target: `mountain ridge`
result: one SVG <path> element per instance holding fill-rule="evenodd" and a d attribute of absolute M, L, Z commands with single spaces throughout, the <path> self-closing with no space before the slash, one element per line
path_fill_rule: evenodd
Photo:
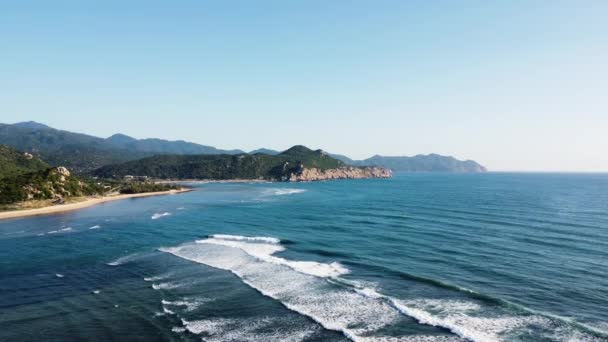
<path fill-rule="evenodd" d="M 284 181 L 309 181 L 331 179 L 372 178 L 382 178 L 391 176 L 390 171 L 379 167 L 358 167 L 348 166 L 321 150 L 313 150 L 301 145 L 296 145 L 276 155 L 246 153 L 234 155 L 223 154 L 217 155 L 160 155 L 120 164 L 103 166 L 94 172 L 95 176 L 106 178 L 123 178 L 129 176 L 142 176 L 160 179 L 169 179 L 173 180 L 188 179 L 222 180 L 237 179 Z"/>
<path fill-rule="evenodd" d="M 140 159 L 154 155 L 171 153 L 196 154 L 204 153 L 208 154 L 235 153 L 240 153 L 240 150 L 223 150 L 208 146 L 182 141 L 171 141 L 160 139 L 136 139 L 124 134 L 115 134 L 108 138 L 104 138 L 52 128 L 46 125 L 32 121 L 9 124 L 0 124 L 0 143 L 21 151 L 25 151 L 39 157 L 52 165 L 60 165 L 65 166 L 76 173 L 86 173 L 105 165 Z"/>
<path fill-rule="evenodd" d="M 442 172 L 465 173 L 480 173 L 487 172 L 487 168 L 473 160 L 460 160 L 450 156 L 446 156 L 433 153 L 429 154 L 420 154 L 413 156 L 383 156 L 377 154 L 369 158 L 362 160 L 353 160 L 345 156 L 335 154 L 331 155 L 347 164 L 357 166 L 378 166 L 385 167 L 397 172 Z"/>
<path fill-rule="evenodd" d="M 137 139 L 122 133 L 117 133 L 107 138 L 102 138 L 85 134 L 56 129 L 34 121 L 28 121 L 11 124 L 0 124 L 0 144 L 4 144 L 19 150 L 28 152 L 39 157 L 52 165 L 62 165 L 68 167 L 77 174 L 88 173 L 103 166 L 122 163 L 158 155 L 193 155 L 246 154 L 240 149 L 225 150 L 182 140 L 173 141 L 155 138 Z M 351 166 L 376 166 L 388 168 L 398 172 L 486 172 L 487 168 L 472 160 L 459 160 L 450 156 L 442 156 L 437 154 L 417 155 L 412 157 L 402 156 L 386 156 L 376 155 L 363 160 L 354 160 L 344 155 L 336 154 L 327 154 Z M 282 152 L 266 148 L 261 148 L 248 152 L 253 155 L 278 155 Z"/>

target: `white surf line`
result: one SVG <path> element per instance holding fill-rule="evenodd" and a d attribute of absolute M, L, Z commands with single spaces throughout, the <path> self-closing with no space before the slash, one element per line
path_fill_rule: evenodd
<path fill-rule="evenodd" d="M 239 237 L 234 241 L 235 236 L 229 236 L 232 238 L 211 238 L 203 240 L 197 240 L 196 244 L 211 244 L 234 248 L 238 249 L 255 258 L 262 261 L 278 265 L 284 265 L 298 272 L 323 278 L 336 276 L 349 273 L 348 269 L 344 267 L 339 263 L 335 262 L 328 264 L 311 261 L 293 261 L 271 255 L 285 250 L 283 246 L 278 245 L 278 239 L 262 237 L 248 238 L 253 240 L 249 241 L 264 241 L 271 240 L 272 244 L 242 242 L 245 237 Z"/>
<path fill-rule="evenodd" d="M 106 265 L 111 266 L 118 266 L 126 263 L 130 261 L 140 255 L 140 253 L 131 253 L 133 254 L 126 255 L 118 258 L 110 262 L 106 263 Z"/>
<path fill-rule="evenodd" d="M 250 237 L 237 235 L 219 234 L 213 234 L 209 235 L 209 239 L 210 238 L 226 240 L 247 241 L 258 242 L 270 243 L 274 244 L 278 244 L 281 242 L 280 239 L 271 237 Z"/>
<path fill-rule="evenodd" d="M 319 304 L 317 299 L 303 293 L 299 293 L 295 282 L 307 280 L 282 273 L 286 281 L 282 283 L 280 278 L 274 283 L 268 283 L 266 276 L 258 272 L 283 272 L 278 269 L 274 270 L 263 265 L 273 264 L 287 267 L 296 273 L 321 279 L 339 286 L 342 290 L 380 302 L 398 314 L 412 318 L 420 324 L 443 328 L 464 339 L 475 342 L 484 342 L 500 340 L 503 334 L 515 333 L 517 328 L 533 325 L 539 325 L 550 331 L 553 325 L 562 326 L 542 315 L 512 315 L 507 312 L 496 317 L 487 318 L 468 315 L 466 311 L 480 308 L 474 301 L 463 301 L 456 312 L 444 311 L 434 315 L 426 309 L 434 305 L 431 299 L 419 299 L 420 303 L 391 297 L 380 293 L 373 288 L 354 286 L 347 280 L 337 277 L 349 270 L 340 270 L 336 273 L 333 265 L 314 262 L 288 260 L 271 255 L 286 249 L 277 243 L 278 239 L 262 237 L 248 237 L 217 234 L 206 240 L 199 240 L 192 244 L 169 248 L 159 248 L 164 252 L 168 252 L 182 258 L 216 268 L 229 271 L 238 277 L 244 283 L 265 296 L 276 300 L 289 309 L 311 318 L 326 329 L 339 331 L 352 340 L 359 341 L 374 339 L 369 336 L 362 336 L 374 331 L 383 324 L 389 324 L 384 321 L 379 325 L 372 326 L 364 332 L 356 328 L 349 328 L 350 323 L 360 322 L 361 316 L 348 317 L 343 320 L 336 320 L 336 311 L 330 307 L 314 307 Z M 324 296 L 332 297 L 338 303 L 357 306 L 366 304 L 352 297 L 344 296 L 338 292 L 331 291 Z M 206 244 L 229 248 L 227 250 L 197 249 L 196 244 Z M 245 259 L 229 250 L 239 250 L 252 259 Z M 247 266 L 253 259 L 263 264 Z M 449 305 L 454 304 L 447 300 L 437 305 Z M 312 284 L 308 284 L 319 290 L 323 288 Z M 252 271 L 251 267 L 260 268 L 256 271 Z M 342 313 L 350 316 L 351 311 Z M 378 313 L 383 311 L 379 305 Z"/>
<path fill-rule="evenodd" d="M 165 212 L 161 213 L 156 213 L 151 216 L 152 221 L 153 220 L 156 220 L 166 216 L 168 216 L 173 215 L 169 212 Z"/>
<path fill-rule="evenodd" d="M 345 336 L 356 342 L 371 341 L 385 341 L 388 336 L 365 336 L 370 334 L 381 333 L 381 329 L 392 324 L 402 315 L 387 303 L 366 297 L 342 287 L 329 286 L 324 280 L 331 275 L 315 272 L 300 272 L 284 263 L 293 261 L 285 260 L 278 263 L 261 260 L 249 254 L 242 249 L 220 244 L 210 244 L 211 251 L 199 244 L 188 244 L 177 247 L 160 248 L 159 250 L 172 254 L 178 257 L 230 272 L 239 278 L 242 282 L 265 296 L 275 300 L 288 309 L 310 318 L 326 329 L 340 332 Z M 266 244 L 263 248 L 280 247 Z M 271 281 L 272 276 L 278 277 L 276 281 Z M 267 248 L 266 253 L 273 250 Z"/>

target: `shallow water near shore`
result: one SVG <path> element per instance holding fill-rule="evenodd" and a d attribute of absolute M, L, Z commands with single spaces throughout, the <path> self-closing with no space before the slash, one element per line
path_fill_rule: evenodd
<path fill-rule="evenodd" d="M 608 341 L 608 174 L 525 174 L 491 173 L 487 174 L 397 174 L 393 179 L 380 179 L 301 183 L 258 183 L 192 184 L 197 191 L 167 196 L 121 200 L 62 214 L 0 221 L 0 341 L 107 341 L 111 340 L 164 341 L 470 341 Z"/>

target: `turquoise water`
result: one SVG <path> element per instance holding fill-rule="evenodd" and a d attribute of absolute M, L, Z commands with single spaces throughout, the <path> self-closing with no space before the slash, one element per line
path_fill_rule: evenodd
<path fill-rule="evenodd" d="M 402 174 L 390 179 L 308 183 L 200 184 L 190 193 L 110 202 L 67 214 L 0 221 L 0 341 L 98 341 L 121 340 L 162 341 L 460 341 L 607 341 L 608 333 L 608 174 L 509 174 L 491 173 L 469 175 L 447 174 Z"/>

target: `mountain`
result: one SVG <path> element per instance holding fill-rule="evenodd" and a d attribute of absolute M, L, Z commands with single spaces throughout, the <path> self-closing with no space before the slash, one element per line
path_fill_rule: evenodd
<path fill-rule="evenodd" d="M 450 156 L 444 156 L 436 154 L 431 154 L 427 155 L 418 155 L 411 157 L 389 157 L 377 155 L 362 161 L 357 161 L 354 165 L 366 165 L 387 167 L 394 171 L 413 172 L 447 172 L 468 173 L 487 172 L 486 168 L 474 161 L 470 160 L 462 161 Z"/>
<path fill-rule="evenodd" d="M 181 141 L 170 141 L 158 139 L 146 139 L 138 140 L 122 134 L 117 134 L 107 139 L 52 128 L 42 124 L 30 121 L 14 124 L 0 124 L 0 144 L 7 145 L 21 151 L 26 151 L 41 158 L 52 165 L 61 165 L 67 167 L 76 173 L 85 173 L 106 165 L 139 159 L 157 154 L 195 154 L 204 153 L 208 154 L 237 153 L 243 152 L 236 150 L 220 150 L 212 147 Z"/>
<path fill-rule="evenodd" d="M 354 160 L 344 155 L 336 154 L 330 154 L 333 158 L 337 159 L 349 165 L 355 165 L 357 162 Z"/>
<path fill-rule="evenodd" d="M 109 143 L 118 148 L 147 153 L 162 154 L 234 154 L 245 153 L 241 150 L 222 150 L 214 147 L 202 145 L 181 140 L 175 141 L 171 141 L 153 138 L 145 139 L 136 139 L 123 134 L 116 134 L 106 139 Z"/>
<path fill-rule="evenodd" d="M 280 153 L 280 152 L 275 150 L 264 148 L 260 148 L 249 152 L 249 154 L 259 154 L 276 155 Z"/>
<path fill-rule="evenodd" d="M 52 129 L 52 128 L 46 125 L 33 121 L 29 121 L 25 122 L 22 122 L 13 124 L 13 126 L 21 128 L 30 129 L 42 130 L 43 129 Z"/>
<path fill-rule="evenodd" d="M 450 156 L 444 156 L 436 154 L 422 155 L 417 155 L 412 157 L 402 156 L 384 156 L 376 155 L 370 158 L 363 160 L 354 160 L 342 155 L 332 154 L 332 157 L 340 160 L 346 164 L 356 166 L 378 166 L 388 168 L 394 171 L 401 172 L 444 172 L 467 173 L 472 173 L 487 172 L 487 168 L 472 160 L 462 161 Z"/>
<path fill-rule="evenodd" d="M 115 165 L 104 166 L 94 172 L 95 176 L 106 178 L 121 178 L 128 175 L 143 176 L 165 179 L 215 179 L 219 180 L 236 179 L 296 180 L 316 180 L 332 178 L 359 178 L 377 176 L 385 176 L 389 174 L 386 170 L 363 168 L 346 167 L 343 163 L 320 150 L 313 151 L 303 146 L 298 145 L 276 155 L 259 154 L 217 155 L 160 155 Z"/>
<path fill-rule="evenodd" d="M 19 174 L 43 170 L 49 167 L 47 164 L 38 158 L 28 153 L 20 152 L 4 145 L 0 145 L 0 179 L 7 177 L 11 177 Z"/>
<path fill-rule="evenodd" d="M 156 155 L 241 155 L 246 153 L 240 150 L 225 150 L 180 140 L 176 141 L 171 141 L 160 139 L 137 139 L 124 134 L 115 134 L 106 139 L 88 135 L 55 129 L 40 123 L 31 121 L 12 124 L 0 124 L 0 144 L 7 145 L 21 151 L 26 151 L 46 161 L 51 165 L 64 165 L 77 174 L 86 174 L 102 166 L 122 163 Z M 389 168 L 395 171 L 422 172 L 485 172 L 486 168 L 473 161 L 461 161 L 454 158 L 434 154 L 409 157 L 392 157 L 376 156 L 363 160 L 353 160 L 343 155 L 329 154 L 330 157 L 341 161 L 345 164 L 355 166 L 377 166 Z M 250 152 L 249 155 L 262 155 L 279 156 L 280 152 L 269 149 L 262 148 Z"/>

